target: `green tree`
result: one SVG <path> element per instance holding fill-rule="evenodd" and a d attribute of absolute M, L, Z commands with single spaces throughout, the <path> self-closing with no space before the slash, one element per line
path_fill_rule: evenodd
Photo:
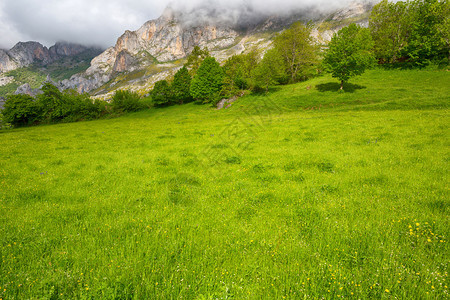
<path fill-rule="evenodd" d="M 97 99 L 93 101 L 87 93 L 79 94 L 76 90 L 71 89 L 63 91 L 63 98 L 65 99 L 65 103 L 69 106 L 69 113 L 65 116 L 64 121 L 68 121 L 71 122 L 81 120 L 89 120 L 96 119 L 102 116 L 106 111 L 106 103 L 102 101 Z"/>
<path fill-rule="evenodd" d="M 224 77 L 224 73 L 221 67 L 217 61 L 212 57 L 207 57 L 202 63 L 193 79 L 191 83 L 190 92 L 191 96 L 198 102 L 215 104 L 219 97 Z"/>
<path fill-rule="evenodd" d="M 318 61 L 317 56 L 317 48 L 311 35 L 312 25 L 308 24 L 306 26 L 299 22 L 296 22 L 288 29 L 284 31 L 275 38 L 273 42 L 274 47 L 279 52 L 283 59 L 285 67 L 290 79 L 290 82 L 294 82 L 305 79 L 312 74 Z"/>
<path fill-rule="evenodd" d="M 409 36 L 411 32 L 411 16 L 410 12 L 411 6 L 409 2 L 408 3 L 400 1 L 395 3 L 384 0 L 373 7 L 369 20 L 369 27 L 374 43 L 374 51 L 377 58 L 384 62 L 393 63 L 402 58 L 404 49 L 407 45 Z"/>
<path fill-rule="evenodd" d="M 419 66 L 427 65 L 431 61 L 449 57 L 450 53 L 449 40 L 449 7 L 450 5 L 448 0 L 438 1 L 440 0 L 417 0 L 412 2 L 412 10 L 413 16 L 412 21 L 409 25 L 411 28 L 411 33 L 408 39 L 408 44 L 405 49 L 405 53 L 413 64 Z"/>
<path fill-rule="evenodd" d="M 256 67 L 252 72 L 252 85 L 254 90 L 264 90 L 267 94 L 269 86 L 273 85 L 278 84 L 287 76 L 284 66 L 283 62 L 283 58 L 276 48 L 266 51 L 262 60 Z"/>
<path fill-rule="evenodd" d="M 37 98 L 38 105 L 42 108 L 42 118 L 50 122 L 57 122 L 62 121 L 65 117 L 69 115 L 71 110 L 70 105 L 67 100 L 67 98 L 63 97 L 63 93 L 55 86 L 49 82 L 45 82 L 41 89 L 42 94 L 38 95 Z"/>
<path fill-rule="evenodd" d="M 450 55 L 450 47 L 449 42 L 450 30 L 449 26 L 450 12 L 450 5 L 448 0 L 422 0 L 389 2 L 388 0 L 384 0 L 374 6 L 369 19 L 369 26 L 375 45 L 374 49 L 376 57 L 382 62 L 389 63 L 395 63 L 401 61 L 407 61 L 417 66 L 423 66 L 434 60 L 449 59 Z"/>
<path fill-rule="evenodd" d="M 226 97 L 230 97 L 238 94 L 240 90 L 244 90 L 249 88 L 251 84 L 252 73 L 258 64 L 260 60 L 260 52 L 258 49 L 254 49 L 249 52 L 244 54 L 235 55 L 229 58 L 225 63 L 223 67 L 225 75 L 224 83 L 223 85 L 221 94 Z"/>
<path fill-rule="evenodd" d="M 176 101 L 180 104 L 186 103 L 192 100 L 192 96 L 190 94 L 190 90 L 191 80 L 192 80 L 187 68 L 185 66 L 182 68 L 175 74 L 174 79 L 171 85 L 172 93 L 172 95 L 174 99 L 174 101 Z"/>
<path fill-rule="evenodd" d="M 28 125 L 38 120 L 40 116 L 39 108 L 33 97 L 23 94 L 18 95 L 8 95 L 2 111 L 3 119 L 4 123 L 10 123 L 14 126 L 21 126 Z"/>
<path fill-rule="evenodd" d="M 210 56 L 209 52 L 207 48 L 202 49 L 198 46 L 194 46 L 193 50 L 188 57 L 185 65 L 189 70 L 191 76 L 193 77 L 202 63 L 204 59 Z"/>
<path fill-rule="evenodd" d="M 139 110 L 141 107 L 141 105 L 139 101 L 140 100 L 140 96 L 135 92 L 130 91 L 126 90 L 120 90 L 116 91 L 112 98 L 111 103 L 113 110 L 119 112 L 131 112 Z"/>
<path fill-rule="evenodd" d="M 324 60 L 323 62 L 327 70 L 331 72 L 332 76 L 339 79 L 341 83 L 340 89 L 343 89 L 344 82 L 346 82 L 352 77 L 363 74 L 367 68 L 369 68 L 375 64 L 375 58 L 372 52 L 373 42 L 368 29 L 360 27 L 354 24 L 352 24 L 347 27 L 342 28 L 338 33 L 334 35 L 325 54 Z"/>
<path fill-rule="evenodd" d="M 155 105 L 160 106 L 164 106 L 172 104 L 172 93 L 169 84 L 167 80 L 161 80 L 156 82 L 154 87 L 151 93 L 152 99 Z"/>

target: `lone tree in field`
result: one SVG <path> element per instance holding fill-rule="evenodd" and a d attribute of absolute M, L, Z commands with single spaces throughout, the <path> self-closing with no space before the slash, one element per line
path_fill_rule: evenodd
<path fill-rule="evenodd" d="M 190 91 L 191 96 L 197 101 L 203 103 L 210 103 L 214 104 L 218 100 L 222 85 L 223 84 L 224 74 L 222 67 L 219 64 L 213 57 L 207 57 L 202 63 L 199 68 L 196 74 L 191 82 Z"/>
<path fill-rule="evenodd" d="M 365 70 L 373 66 L 376 61 L 372 51 L 373 47 L 373 42 L 369 30 L 353 24 L 352 24 L 347 27 L 343 28 L 336 34 L 333 37 L 326 52 L 323 63 L 325 67 L 332 75 L 332 77 L 339 79 L 341 81 L 340 90 L 342 90 L 345 82 L 346 82 L 352 77 L 363 74 Z"/>
<path fill-rule="evenodd" d="M 311 35 L 312 26 L 310 24 L 304 25 L 300 22 L 296 22 L 288 29 L 284 31 L 274 39 L 273 43 L 274 47 L 284 60 L 284 65 L 289 76 L 289 80 L 291 83 L 306 79 L 309 76 L 314 73 L 316 62 L 317 64 L 317 48 Z"/>

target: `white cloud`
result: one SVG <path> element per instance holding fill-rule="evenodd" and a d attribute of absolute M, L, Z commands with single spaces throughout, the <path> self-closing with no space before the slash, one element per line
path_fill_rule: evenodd
<path fill-rule="evenodd" d="M 176 0 L 125 0 L 2 0 L 0 4 L 0 48 L 10 48 L 19 41 L 35 40 L 49 46 L 58 41 L 66 41 L 106 47 L 114 45 L 117 38 L 127 29 L 134 30 L 140 27 L 144 22 L 158 17 L 167 5 L 172 2 L 173 7 L 191 10 L 206 3 L 206 7 L 216 7 L 216 12 L 225 16 L 233 16 L 245 5 L 255 11 L 269 13 L 278 13 L 309 6 L 328 9 L 332 7 L 342 6 L 351 0 L 192 0 L 188 1 Z"/>

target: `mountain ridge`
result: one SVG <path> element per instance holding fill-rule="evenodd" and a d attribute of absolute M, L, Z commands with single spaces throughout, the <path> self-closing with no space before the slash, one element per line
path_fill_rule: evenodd
<path fill-rule="evenodd" d="M 368 14 L 374 2 L 369 0 L 358 0 L 339 10 L 324 12 L 313 8 L 271 15 L 253 12 L 249 6 L 236 15 L 227 13 L 223 15 L 213 7 L 188 11 L 178 11 L 168 6 L 159 18 L 145 22 L 141 27 L 134 31 L 127 30 L 117 40 L 116 44 L 92 59 L 88 68 L 84 71 L 59 82 L 61 89 L 76 89 L 79 93 L 88 92 L 96 98 L 108 99 L 116 89 L 129 89 L 144 94 L 148 92 L 156 81 L 172 76 L 195 46 L 206 48 L 219 61 L 223 61 L 233 55 L 241 53 L 256 46 L 264 51 L 270 48 L 271 40 L 276 34 L 297 21 L 307 22 L 313 20 L 314 26 L 312 33 L 318 44 L 326 44 L 337 30 L 348 24 L 348 19 L 366 27 Z M 38 43 L 29 45 L 32 50 L 21 59 L 10 61 L 1 58 L 11 54 L 4 51 L 0 53 L 0 74 L 2 61 L 5 69 L 19 61 L 25 64 L 33 60 L 39 63 L 45 63 L 58 53 L 66 54 L 58 47 L 48 49 Z"/>
<path fill-rule="evenodd" d="M 134 31 L 127 31 L 118 38 L 115 46 L 109 48 L 92 60 L 91 65 L 84 74 L 77 74 L 61 83 L 64 88 L 74 88 L 81 92 L 89 92 L 98 98 L 105 99 L 109 98 L 116 89 L 125 88 L 144 94 L 150 90 L 156 81 L 170 77 L 180 66 L 181 62 L 192 50 L 196 45 L 207 48 L 218 61 L 223 61 L 232 55 L 239 54 L 253 47 L 268 49 L 273 36 L 297 21 L 307 22 L 312 20 L 315 25 L 313 35 L 319 43 L 325 43 L 330 40 L 333 33 L 340 29 L 339 22 L 356 17 L 356 22 L 360 21 L 361 26 L 367 25 L 367 13 L 372 7 L 372 1 L 359 0 L 340 10 L 324 13 L 313 9 L 306 11 L 294 11 L 290 13 L 274 15 L 258 15 L 248 19 L 247 23 L 241 23 L 253 12 L 246 10 L 232 20 L 219 19 L 215 22 L 210 21 L 215 17 L 206 13 L 194 22 L 195 17 L 189 12 L 180 12 L 168 7 L 159 18 L 145 22 L 140 28 Z M 321 32 L 320 25 L 327 19 L 333 20 L 339 25 Z M 133 79 L 126 83 L 127 72 Z M 218 13 L 214 9 L 210 8 L 211 14 Z M 140 80 L 135 78 L 141 72 Z M 362 16 L 362 20 L 357 19 Z"/>
<path fill-rule="evenodd" d="M 26 67 L 37 63 L 44 66 L 57 60 L 66 57 L 76 56 L 86 51 L 93 50 L 101 51 L 101 49 L 94 47 L 89 47 L 78 44 L 65 42 L 58 42 L 48 48 L 40 43 L 35 41 L 29 41 L 27 42 L 18 42 L 15 46 L 8 50 L 0 49 L 0 73 L 3 73 L 17 69 L 17 68 Z"/>

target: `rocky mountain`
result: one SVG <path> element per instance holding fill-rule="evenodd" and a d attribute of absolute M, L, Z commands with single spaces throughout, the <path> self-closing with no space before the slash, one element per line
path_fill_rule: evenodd
<path fill-rule="evenodd" d="M 127 31 L 119 37 L 115 45 L 93 58 L 86 70 L 60 82 L 61 88 L 73 88 L 81 92 L 89 92 L 96 98 L 108 99 L 116 89 L 128 89 L 144 94 L 150 91 L 156 81 L 172 76 L 183 64 L 185 59 L 196 45 L 207 48 L 218 61 L 224 61 L 229 57 L 255 47 L 265 50 L 269 49 L 273 36 L 297 21 L 313 21 L 316 26 L 312 34 L 321 45 L 327 43 L 335 32 L 352 21 L 366 26 L 368 14 L 372 6 L 373 0 L 356 0 L 351 5 L 336 11 L 319 10 L 313 7 L 299 11 L 291 11 L 274 15 L 254 11 L 250 6 L 244 7 L 238 11 L 228 12 L 219 11 L 212 7 L 195 8 L 190 11 L 178 11 L 168 7 L 158 19 L 149 21 L 136 31 Z M 59 58 L 79 54 L 87 49 L 83 46 L 59 43 L 49 49 L 36 42 L 18 43 L 9 51 L 0 50 L 0 72 L 32 64 L 47 65 Z M 3 81 L 12 80 L 4 76 Z"/>
<path fill-rule="evenodd" d="M 189 54 L 196 45 L 207 48 L 216 59 L 222 61 L 235 54 L 239 54 L 253 47 L 265 49 L 269 48 L 273 36 L 296 21 L 313 21 L 316 25 L 313 34 L 318 43 L 325 43 L 330 40 L 334 32 L 351 22 L 367 25 L 368 13 L 373 5 L 371 0 L 359 0 L 340 10 L 325 13 L 314 9 L 298 11 L 275 15 L 262 15 L 248 9 L 244 9 L 232 19 L 221 18 L 221 13 L 211 8 L 196 11 L 201 11 L 201 15 L 190 12 L 180 12 L 168 7 L 158 19 L 149 21 L 136 31 L 126 31 L 117 41 L 116 45 L 108 49 L 91 61 L 91 65 L 84 73 L 76 74 L 69 79 L 61 82 L 63 88 L 74 88 L 81 92 L 89 92 L 99 98 L 108 99 L 116 89 L 129 89 L 144 94 L 150 90 L 156 81 L 172 76 L 183 63 L 183 59 Z"/>
<path fill-rule="evenodd" d="M 99 49 L 90 47 L 86 47 L 81 45 L 61 42 L 54 45 L 48 48 L 37 42 L 29 41 L 31 42 L 19 42 L 10 50 L 0 50 L 0 73 L 4 73 L 18 68 L 25 67 L 33 64 L 37 64 L 44 66 L 63 58 L 75 56 L 87 51 L 91 51 L 93 50 L 99 52 Z"/>
<path fill-rule="evenodd" d="M 90 61 L 104 50 L 93 47 L 88 47 L 76 44 L 66 43 L 58 43 L 48 48 L 37 42 L 20 42 L 9 50 L 0 50 L 0 96 L 5 96 L 6 94 L 13 93 L 17 88 L 26 84 L 34 89 L 38 88 L 46 77 L 50 75 L 51 79 L 57 81 L 69 78 L 74 74 L 79 73 L 87 69 L 90 65 Z M 24 91 L 22 87 L 18 92 Z"/>

